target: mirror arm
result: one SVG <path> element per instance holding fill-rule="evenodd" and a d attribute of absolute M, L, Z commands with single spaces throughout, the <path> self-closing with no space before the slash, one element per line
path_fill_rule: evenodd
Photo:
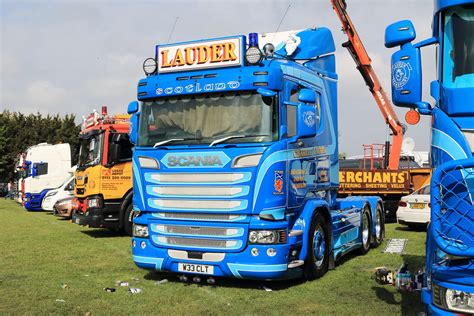
<path fill-rule="evenodd" d="M 419 48 L 427 46 L 438 43 L 438 39 L 436 37 L 432 37 L 425 40 L 419 42 L 413 45 L 414 48 Z"/>
<path fill-rule="evenodd" d="M 432 111 L 430 104 L 426 102 L 416 102 L 415 105 L 417 108 L 419 113 L 423 115 L 431 115 Z"/>

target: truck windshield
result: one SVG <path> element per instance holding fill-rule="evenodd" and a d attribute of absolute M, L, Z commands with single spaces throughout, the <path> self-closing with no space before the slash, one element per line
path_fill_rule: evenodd
<path fill-rule="evenodd" d="M 470 87 L 474 86 L 474 5 L 463 5 L 454 7 L 446 12 L 444 16 L 443 63 L 443 82 L 446 86 L 455 88 Z"/>
<path fill-rule="evenodd" d="M 199 144 L 236 143 L 240 142 L 253 143 L 269 142 L 278 139 L 276 99 L 263 96 L 255 92 L 239 91 L 241 92 L 207 94 L 162 98 L 149 101 L 143 103 L 140 119 L 139 146 L 157 146 L 163 144 Z"/>
<path fill-rule="evenodd" d="M 103 137 L 103 133 L 99 134 L 89 135 L 81 139 L 80 146 L 79 158 L 78 167 L 85 167 L 95 165 L 100 163 L 101 159 L 102 145 Z"/>

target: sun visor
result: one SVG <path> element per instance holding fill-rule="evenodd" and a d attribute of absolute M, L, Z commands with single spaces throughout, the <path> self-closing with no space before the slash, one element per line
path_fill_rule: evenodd
<path fill-rule="evenodd" d="M 275 47 L 275 54 L 277 55 L 290 57 L 291 59 L 308 60 L 323 55 L 333 53 L 335 52 L 335 46 L 331 31 L 326 28 L 322 27 L 318 28 L 284 32 L 272 33 L 266 33 L 259 35 L 259 41 L 261 48 L 268 43 L 272 43 Z"/>

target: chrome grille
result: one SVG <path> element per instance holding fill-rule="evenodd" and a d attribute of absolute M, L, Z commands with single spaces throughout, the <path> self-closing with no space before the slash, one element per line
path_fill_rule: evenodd
<path fill-rule="evenodd" d="M 171 234 L 182 235 L 205 236 L 212 236 L 221 237 L 236 236 L 238 233 L 240 237 L 243 233 L 243 229 L 239 228 L 224 228 L 200 226 L 193 226 L 171 225 L 163 225 L 157 224 L 152 226 L 152 230 L 159 233 Z"/>
<path fill-rule="evenodd" d="M 184 196 L 225 196 L 229 197 L 237 195 L 243 192 L 243 188 L 234 186 L 232 187 L 225 186 L 221 187 L 217 186 L 167 186 L 161 185 L 159 186 L 154 186 L 150 188 L 151 193 L 164 196 L 171 196 L 175 195 Z"/>
<path fill-rule="evenodd" d="M 457 256 L 474 256 L 474 159 L 466 159 L 462 160 L 456 160 L 448 162 L 438 167 L 432 177 L 431 195 L 432 201 L 431 226 L 434 232 L 434 240 L 442 251 Z"/>
<path fill-rule="evenodd" d="M 245 178 L 245 173 L 157 173 L 150 176 L 150 180 L 157 183 L 213 183 L 231 183 L 241 181 Z"/>
<path fill-rule="evenodd" d="M 153 216 L 167 219 L 188 220 L 212 221 L 229 221 L 236 220 L 242 217 L 238 215 L 232 214 L 211 214 L 183 213 L 161 212 L 160 213 L 152 214 Z"/>
<path fill-rule="evenodd" d="M 190 247 L 209 248 L 222 248 L 222 249 L 234 247 L 237 245 L 237 241 L 231 240 L 204 239 L 200 238 L 192 238 L 170 237 L 161 237 L 161 236 L 157 238 L 160 243 L 171 245 Z"/>

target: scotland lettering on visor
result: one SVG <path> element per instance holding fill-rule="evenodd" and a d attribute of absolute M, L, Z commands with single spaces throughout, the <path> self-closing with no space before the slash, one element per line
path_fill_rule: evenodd
<path fill-rule="evenodd" d="M 166 46 L 158 46 L 157 56 L 158 58 L 158 72 L 160 73 L 184 71 L 211 68 L 235 66 L 241 65 L 242 61 L 242 36 L 235 38 L 231 38 L 201 42 L 197 42 Z"/>

